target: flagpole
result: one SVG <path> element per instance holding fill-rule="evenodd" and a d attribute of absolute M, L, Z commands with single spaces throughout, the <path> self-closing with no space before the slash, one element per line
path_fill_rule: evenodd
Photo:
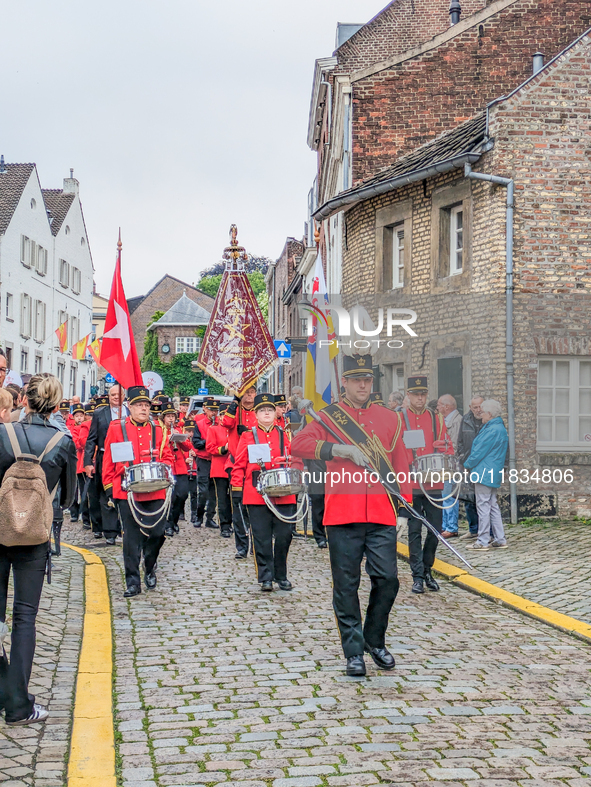
<path fill-rule="evenodd" d="M 120 272 L 121 270 L 122 246 L 121 235 L 121 227 L 119 227 L 119 230 L 117 246 L 117 258 Z M 122 386 L 118 382 L 116 378 L 114 385 L 118 385 L 120 390 L 120 394 L 119 399 L 120 399 L 119 410 L 119 420 L 123 419 L 122 418 L 122 408 L 123 390 Z"/>

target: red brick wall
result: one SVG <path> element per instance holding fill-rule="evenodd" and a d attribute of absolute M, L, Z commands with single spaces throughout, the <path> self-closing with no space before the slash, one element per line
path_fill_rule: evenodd
<path fill-rule="evenodd" d="M 521 0 L 487 19 L 484 24 L 468 29 L 438 48 L 353 83 L 354 122 L 353 135 L 353 160 L 354 182 L 365 179 L 392 163 L 393 159 L 448 130 L 480 110 L 490 101 L 511 91 L 532 73 L 532 54 L 538 50 L 542 51 L 548 60 L 557 54 L 591 25 L 591 7 L 588 0 L 568 0 L 558 3 L 553 0 Z"/>
<path fill-rule="evenodd" d="M 304 251 L 303 243 L 292 238 L 288 238 L 281 255 L 277 261 L 275 269 L 275 312 L 274 339 L 285 339 L 293 335 L 299 335 L 299 327 L 297 323 L 297 311 L 295 306 L 291 303 L 287 305 L 283 303 L 282 296 L 292 280 L 298 263 L 302 256 Z M 283 365 L 283 392 L 289 394 L 293 385 L 298 384 L 297 381 L 292 383 L 301 368 L 301 359 L 298 355 L 293 357 L 291 366 Z"/>

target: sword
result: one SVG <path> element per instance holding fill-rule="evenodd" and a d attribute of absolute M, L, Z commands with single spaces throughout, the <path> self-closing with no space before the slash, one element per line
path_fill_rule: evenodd
<path fill-rule="evenodd" d="M 394 496 L 412 516 L 424 524 L 431 533 L 471 570 L 474 570 L 470 564 L 447 540 L 443 538 L 439 531 L 409 503 L 403 498 L 399 491 L 385 480 L 366 458 L 365 461 L 365 467 L 379 477 L 381 483 L 390 495 Z M 312 403 L 308 400 L 300 400 L 297 406 L 301 414 L 307 414 L 314 420 L 321 424 L 325 430 L 335 438 L 339 444 L 346 445 L 341 436 L 328 425 L 313 408 Z"/>

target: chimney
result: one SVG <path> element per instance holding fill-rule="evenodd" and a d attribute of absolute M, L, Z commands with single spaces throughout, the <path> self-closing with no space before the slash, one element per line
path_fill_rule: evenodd
<path fill-rule="evenodd" d="M 459 0 L 451 0 L 450 5 L 449 11 L 450 17 L 450 27 L 460 22 L 461 8 Z"/>
<path fill-rule="evenodd" d="M 70 177 L 63 180 L 63 192 L 71 194 L 79 194 L 79 184 L 78 180 L 73 177 L 74 170 L 70 168 Z"/>
<path fill-rule="evenodd" d="M 536 52 L 533 56 L 533 75 L 537 74 L 544 66 L 544 54 L 540 52 Z"/>
<path fill-rule="evenodd" d="M 6 174 L 8 171 L 5 165 L 4 155 L 0 155 L 0 174 Z"/>

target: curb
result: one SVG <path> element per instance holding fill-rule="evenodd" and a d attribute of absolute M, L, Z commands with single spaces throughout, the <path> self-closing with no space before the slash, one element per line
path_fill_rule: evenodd
<path fill-rule="evenodd" d="M 586 642 L 591 644 L 591 625 L 507 591 L 493 584 L 477 578 L 466 571 L 436 558 L 432 569 L 438 574 L 467 590 L 481 596 L 497 602 L 547 624 L 564 632 L 571 634 Z M 408 545 L 399 542 L 397 548 L 399 556 L 408 561 L 409 557 Z"/>
<path fill-rule="evenodd" d="M 67 780 L 67 787 L 116 787 L 115 762 L 115 749 L 112 698 L 112 681 L 113 663 L 110 601 L 105 566 L 100 558 L 91 551 L 66 544 L 61 545 L 82 555 L 85 561 L 85 603 L 83 633 L 78 669 Z"/>

